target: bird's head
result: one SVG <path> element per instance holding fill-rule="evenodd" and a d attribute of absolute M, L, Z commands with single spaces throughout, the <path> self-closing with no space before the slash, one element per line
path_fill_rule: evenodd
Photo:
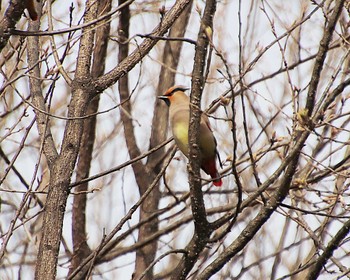
<path fill-rule="evenodd" d="M 188 99 L 188 96 L 183 92 L 189 89 L 188 87 L 176 85 L 169 88 L 164 94 L 165 95 L 158 96 L 158 98 L 163 100 L 169 107 L 171 103 L 184 98 Z"/>

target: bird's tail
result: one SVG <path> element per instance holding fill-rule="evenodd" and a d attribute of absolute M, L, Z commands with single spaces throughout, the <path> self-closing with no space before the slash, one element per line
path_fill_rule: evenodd
<path fill-rule="evenodd" d="M 201 168 L 209 175 L 210 175 L 213 180 L 213 184 L 218 187 L 222 186 L 222 181 L 218 172 L 216 168 L 216 165 L 215 160 L 209 160 L 211 161 L 206 161 L 204 164 L 203 162 Z"/>
<path fill-rule="evenodd" d="M 220 175 L 217 171 L 215 175 L 216 176 L 212 176 L 210 173 L 210 175 L 212 178 L 213 180 L 214 178 L 213 183 L 214 185 L 218 187 L 221 187 L 222 185 L 222 181 L 220 177 Z"/>

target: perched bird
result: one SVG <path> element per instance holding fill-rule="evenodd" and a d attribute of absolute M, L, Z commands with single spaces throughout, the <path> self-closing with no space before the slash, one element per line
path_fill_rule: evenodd
<path fill-rule="evenodd" d="M 163 100 L 169 106 L 170 124 L 173 136 L 178 147 L 187 158 L 189 149 L 188 144 L 188 135 L 190 112 L 190 98 L 183 92 L 189 88 L 181 86 L 173 86 L 166 91 L 164 95 L 157 97 Z M 201 169 L 213 178 L 213 184 L 218 187 L 222 185 L 222 181 L 216 167 L 216 156 L 217 156 L 221 166 L 221 162 L 216 147 L 217 143 L 210 126 L 209 120 L 206 115 L 202 114 L 200 122 L 199 143 L 201 165 Z"/>

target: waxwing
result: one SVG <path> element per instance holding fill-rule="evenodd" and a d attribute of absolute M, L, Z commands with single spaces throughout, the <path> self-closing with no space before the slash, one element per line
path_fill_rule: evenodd
<path fill-rule="evenodd" d="M 190 98 L 183 92 L 189 88 L 181 86 L 173 86 L 166 91 L 164 95 L 159 96 L 169 107 L 169 112 L 170 124 L 173 136 L 177 146 L 186 157 L 188 157 L 188 133 L 190 113 Z M 210 126 L 209 120 L 206 115 L 202 114 L 200 122 L 199 145 L 200 151 L 201 169 L 206 173 L 212 177 L 214 186 L 222 186 L 222 181 L 216 167 L 216 158 L 217 156 L 221 166 L 220 158 L 216 148 L 217 143 Z"/>

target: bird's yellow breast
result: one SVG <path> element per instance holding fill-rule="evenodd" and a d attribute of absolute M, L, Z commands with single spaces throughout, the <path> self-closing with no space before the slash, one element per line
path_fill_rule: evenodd
<path fill-rule="evenodd" d="M 188 154 L 188 125 L 184 123 L 180 122 L 175 124 L 174 123 L 173 131 L 173 135 L 175 139 L 177 145 L 182 152 L 186 155 Z"/>

